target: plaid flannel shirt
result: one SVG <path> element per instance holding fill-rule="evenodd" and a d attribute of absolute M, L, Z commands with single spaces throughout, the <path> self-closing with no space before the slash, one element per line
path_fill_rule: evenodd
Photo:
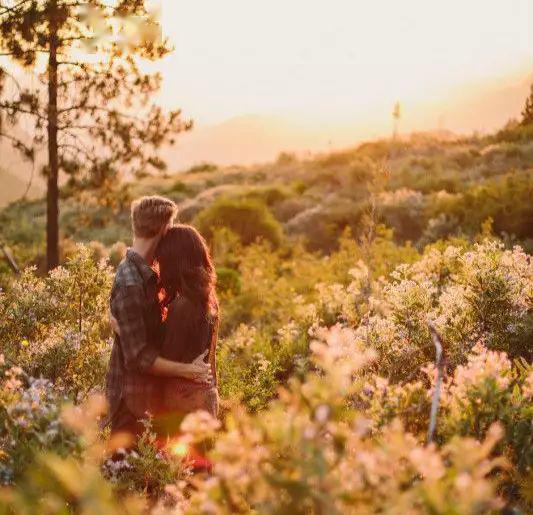
<path fill-rule="evenodd" d="M 163 334 L 163 328 L 157 294 L 157 277 L 155 273 L 137 253 L 129 249 L 124 260 L 118 266 L 111 293 L 110 304 L 112 314 L 117 319 L 121 332 L 120 336 L 115 335 L 106 381 L 106 394 L 109 404 L 109 413 L 108 422 L 112 419 L 122 399 L 133 414 L 140 418 L 157 406 L 161 392 L 160 378 L 147 373 L 160 353 Z"/>

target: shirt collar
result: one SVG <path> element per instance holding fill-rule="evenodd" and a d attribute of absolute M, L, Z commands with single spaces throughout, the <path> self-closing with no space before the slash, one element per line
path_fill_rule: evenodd
<path fill-rule="evenodd" d="M 134 264 L 143 278 L 143 281 L 147 282 L 157 277 L 155 272 L 138 253 L 133 250 L 134 249 L 129 248 L 126 253 L 126 258 Z"/>

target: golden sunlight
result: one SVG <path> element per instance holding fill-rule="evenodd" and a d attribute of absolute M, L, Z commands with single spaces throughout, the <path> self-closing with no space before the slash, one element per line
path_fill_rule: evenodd
<path fill-rule="evenodd" d="M 261 2 L 248 0 L 179 2 L 163 1 L 162 16 L 164 31 L 177 49 L 167 58 L 162 68 L 165 78 L 163 97 L 166 106 L 180 105 L 197 120 L 211 122 L 242 114 L 255 113 L 296 116 L 310 121 L 345 120 L 354 116 L 368 118 L 381 109 L 389 110 L 397 98 L 412 107 L 428 101 L 442 109 L 463 88 L 480 89 L 479 81 L 489 79 L 501 86 L 531 71 L 533 60 L 533 3 L 527 0 L 517 0 L 511 3 L 498 0 L 483 0 L 436 2 L 413 0 L 402 2 L 383 0 L 364 2 L 360 0 L 308 1 L 302 0 Z M 477 120 L 484 120 L 481 112 Z"/>
<path fill-rule="evenodd" d="M 532 358 L 533 282 L 533 0 L 79 0 L 0 0 L 0 513 L 91 513 L 145 515 L 188 513 L 320 514 L 325 513 L 531 513 L 533 363 Z"/>

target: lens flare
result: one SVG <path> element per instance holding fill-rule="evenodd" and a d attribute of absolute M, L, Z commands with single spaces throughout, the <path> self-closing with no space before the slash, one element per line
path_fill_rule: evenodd
<path fill-rule="evenodd" d="M 181 441 L 178 440 L 173 442 L 169 445 L 169 449 L 172 454 L 179 457 L 184 457 L 188 455 L 189 453 L 189 447 L 185 442 Z"/>

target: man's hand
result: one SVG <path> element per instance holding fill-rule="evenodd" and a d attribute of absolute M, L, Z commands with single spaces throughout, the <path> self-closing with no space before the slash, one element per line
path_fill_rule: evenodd
<path fill-rule="evenodd" d="M 206 356 L 208 355 L 209 349 L 206 349 L 205 351 L 195 358 L 192 362 L 194 364 L 206 364 L 205 361 Z"/>
<path fill-rule="evenodd" d="M 167 377 L 182 377 L 193 380 L 200 383 L 213 384 L 213 379 L 211 367 L 209 363 L 205 363 L 204 360 L 209 350 L 207 350 L 201 354 L 191 363 L 184 363 L 172 361 L 161 357 L 160 356 L 156 358 L 149 372 L 155 375 Z"/>
<path fill-rule="evenodd" d="M 198 363 L 194 363 L 188 364 L 183 364 L 184 368 L 180 371 L 179 376 L 187 378 L 195 381 L 201 383 L 212 384 L 213 380 L 211 371 L 211 367 L 206 363 L 202 362 Z"/>

